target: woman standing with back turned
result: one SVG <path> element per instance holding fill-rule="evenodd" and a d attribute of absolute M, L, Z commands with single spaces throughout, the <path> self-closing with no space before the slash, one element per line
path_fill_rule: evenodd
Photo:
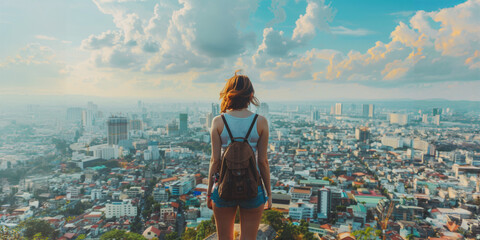
<path fill-rule="evenodd" d="M 207 194 L 208 198 L 208 206 L 213 209 L 216 223 L 218 238 L 220 240 L 226 240 L 233 239 L 234 235 L 234 224 L 237 207 L 240 207 L 240 224 L 241 228 L 240 237 L 241 240 L 255 240 L 263 211 L 266 203 L 269 209 L 272 204 L 271 197 L 270 172 L 267 157 L 267 150 L 269 134 L 268 124 L 266 118 L 257 115 L 248 110 L 248 106 L 251 104 L 258 106 L 258 101 L 254 95 L 254 91 L 253 86 L 248 77 L 244 75 L 237 75 L 238 70 L 233 77 L 229 79 L 220 94 L 222 115 L 218 116 L 213 119 L 211 131 L 212 153 L 209 172 L 209 181 Z M 220 180 L 221 186 L 227 186 L 222 184 L 222 177 L 218 174 L 222 165 L 222 152 L 228 149 L 232 141 L 241 141 L 246 137 L 246 141 L 251 147 L 256 158 L 256 170 L 261 179 L 258 185 L 258 192 L 255 197 L 244 199 L 229 199 L 221 198 L 226 190 L 222 188 L 216 180 Z"/>

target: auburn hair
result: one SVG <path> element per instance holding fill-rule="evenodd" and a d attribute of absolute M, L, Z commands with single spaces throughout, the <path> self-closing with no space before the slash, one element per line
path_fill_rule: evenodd
<path fill-rule="evenodd" d="M 252 84 L 249 78 L 245 75 L 236 74 L 241 70 L 236 70 L 234 76 L 228 79 L 223 89 L 220 93 L 221 105 L 221 112 L 223 113 L 229 110 L 235 110 L 247 108 L 251 102 L 254 106 L 259 106 L 259 101 L 254 95 L 254 89 Z"/>

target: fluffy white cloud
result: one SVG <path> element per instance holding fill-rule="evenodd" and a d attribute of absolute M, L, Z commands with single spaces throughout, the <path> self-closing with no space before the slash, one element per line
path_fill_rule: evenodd
<path fill-rule="evenodd" d="M 477 13 L 480 12 L 480 0 L 471 0 L 451 8 L 447 8 L 434 12 L 418 11 L 410 20 L 409 24 L 400 22 L 391 34 L 391 42 L 387 43 L 378 42 L 364 54 L 352 50 L 348 55 L 338 54 L 331 57 L 330 64 L 326 70 L 317 75 L 318 80 L 345 82 L 351 81 L 374 86 L 396 86 L 400 84 L 405 84 L 446 81 L 455 81 L 459 80 L 470 81 L 480 79 L 479 63 L 480 35 L 480 27 L 476 23 L 480 22 L 480 18 Z"/>
<path fill-rule="evenodd" d="M 100 67 L 128 68 L 150 72 L 176 73 L 193 69 L 206 70 L 220 68 L 225 58 L 234 57 L 245 52 L 249 46 L 255 46 L 255 33 L 243 31 L 248 21 L 248 16 L 256 10 L 258 4 L 256 0 L 229 1 L 209 1 L 205 2 L 189 0 L 169 1 L 163 1 L 154 5 L 149 9 L 148 7 L 152 1 L 140 4 L 135 1 L 111 1 L 99 0 L 94 2 L 102 12 L 113 16 L 115 25 L 118 29 L 105 32 L 97 36 L 93 35 L 82 42 L 82 49 L 92 51 L 92 60 Z"/>
<path fill-rule="evenodd" d="M 283 31 L 278 31 L 270 27 L 265 28 L 263 32 L 263 39 L 256 52 L 252 58 L 255 65 L 260 68 L 269 67 L 275 68 L 279 65 L 284 65 L 282 62 L 295 56 L 293 52 L 294 49 L 304 45 L 315 36 L 317 30 L 329 30 L 328 23 L 332 21 L 335 14 L 335 11 L 328 5 L 326 5 L 324 0 L 308 0 L 305 14 L 299 16 L 296 22 L 296 26 L 293 31 L 291 38 L 286 37 Z M 264 75 L 273 75 L 270 73 L 265 73 Z"/>
<path fill-rule="evenodd" d="M 329 28 L 328 23 L 332 21 L 335 14 L 329 5 L 325 5 L 325 0 L 307 0 L 307 4 L 306 13 L 300 16 L 296 22 L 296 26 L 293 32 L 292 39 L 293 40 L 301 43 L 314 37 L 317 30 L 328 30 Z"/>

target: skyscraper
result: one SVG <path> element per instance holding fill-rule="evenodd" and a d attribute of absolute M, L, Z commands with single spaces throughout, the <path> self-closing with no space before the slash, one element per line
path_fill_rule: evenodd
<path fill-rule="evenodd" d="M 362 104 L 362 116 L 366 118 L 367 117 L 369 116 L 369 105 L 367 104 Z"/>
<path fill-rule="evenodd" d="M 121 117 L 113 116 L 108 118 L 107 123 L 107 128 L 108 136 L 107 140 L 109 145 L 117 145 L 120 140 L 128 139 L 128 133 L 127 129 L 128 121 L 126 117 Z"/>
<path fill-rule="evenodd" d="M 313 110 L 311 113 L 311 121 L 316 121 L 320 120 L 320 114 L 318 110 Z"/>
<path fill-rule="evenodd" d="M 323 188 L 319 190 L 318 191 L 318 201 L 317 208 L 318 218 L 323 219 L 327 219 L 329 218 L 329 214 L 331 210 L 331 201 L 332 199 L 331 190 L 327 188 Z"/>
<path fill-rule="evenodd" d="M 220 108 L 219 104 L 215 103 L 212 103 L 212 111 L 213 117 L 220 115 Z"/>
<path fill-rule="evenodd" d="M 375 118 L 375 112 L 374 114 L 375 108 L 374 104 L 369 104 L 368 117 L 371 118 Z"/>
<path fill-rule="evenodd" d="M 94 125 L 95 123 L 95 114 L 93 110 L 83 110 L 82 113 L 82 125 L 85 127 L 90 127 Z"/>
<path fill-rule="evenodd" d="M 335 115 L 342 115 L 342 103 L 336 103 L 335 106 Z"/>
<path fill-rule="evenodd" d="M 211 113 L 207 113 L 206 116 L 206 126 L 209 130 L 211 127 L 211 126 L 213 119 L 213 114 Z"/>
<path fill-rule="evenodd" d="M 375 108 L 374 104 L 362 104 L 362 116 L 366 118 L 366 117 L 373 118 L 376 116 L 374 114 Z"/>
<path fill-rule="evenodd" d="M 179 116 L 179 123 L 180 121 L 179 129 L 180 133 L 186 133 L 188 130 L 188 114 L 186 113 L 180 113 Z"/>
<path fill-rule="evenodd" d="M 357 127 L 355 130 L 355 135 L 356 139 L 360 142 L 367 142 L 367 141 L 369 137 L 369 131 L 367 127 Z"/>
<path fill-rule="evenodd" d="M 442 109 L 440 108 L 433 108 L 432 113 L 433 116 L 441 115 L 442 113 Z"/>

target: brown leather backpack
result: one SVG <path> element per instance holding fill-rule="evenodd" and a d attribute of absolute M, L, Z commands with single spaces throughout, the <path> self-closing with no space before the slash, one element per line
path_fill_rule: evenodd
<path fill-rule="evenodd" d="M 245 138 L 239 137 L 234 138 L 231 133 L 230 129 L 223 114 L 221 116 L 230 138 L 231 142 L 227 147 L 221 157 L 221 165 L 218 184 L 218 193 L 221 198 L 228 201 L 235 200 L 242 200 L 254 198 L 258 195 L 258 187 L 261 183 L 260 175 L 257 170 L 255 153 L 249 143 L 248 138 L 258 116 L 256 113 Z M 243 141 L 233 141 L 236 139 L 243 139 Z"/>

